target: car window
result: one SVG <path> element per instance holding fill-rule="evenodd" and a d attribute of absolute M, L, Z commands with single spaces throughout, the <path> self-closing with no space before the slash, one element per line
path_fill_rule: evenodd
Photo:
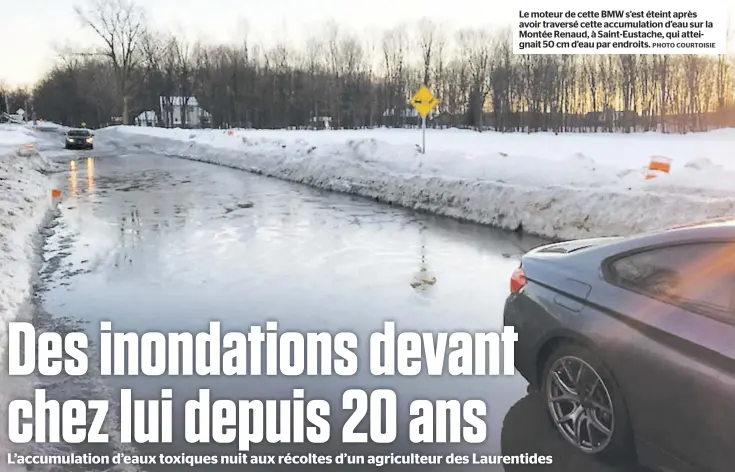
<path fill-rule="evenodd" d="M 69 136 L 77 136 L 82 137 L 91 135 L 90 134 L 90 132 L 86 130 L 72 130 L 68 132 Z"/>
<path fill-rule="evenodd" d="M 612 274 L 621 284 L 654 297 L 678 304 L 696 312 L 718 312 L 733 313 L 733 295 L 735 287 L 735 243 L 715 243 L 711 244 L 692 244 L 664 247 L 645 251 L 618 259 L 611 266 Z"/>

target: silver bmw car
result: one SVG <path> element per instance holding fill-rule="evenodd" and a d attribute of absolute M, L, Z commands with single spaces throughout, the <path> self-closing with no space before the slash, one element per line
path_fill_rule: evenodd
<path fill-rule="evenodd" d="M 550 420 L 563 438 L 581 452 L 620 464 L 629 463 L 664 469 L 735 471 L 735 220 L 722 219 L 625 238 L 598 238 L 551 244 L 533 250 L 523 256 L 519 267 L 512 275 L 504 313 L 505 325 L 514 326 L 519 335 L 515 355 L 516 367 L 533 388 L 543 393 Z"/>

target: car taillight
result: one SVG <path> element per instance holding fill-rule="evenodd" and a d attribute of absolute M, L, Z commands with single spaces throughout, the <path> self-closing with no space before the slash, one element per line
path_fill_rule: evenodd
<path fill-rule="evenodd" d="M 523 269 L 519 266 L 513 273 L 511 277 L 510 285 L 510 289 L 511 293 L 517 292 L 526 285 L 526 278 Z"/>

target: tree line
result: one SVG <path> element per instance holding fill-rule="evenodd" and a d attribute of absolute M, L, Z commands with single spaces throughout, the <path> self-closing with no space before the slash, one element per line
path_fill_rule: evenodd
<path fill-rule="evenodd" d="M 32 103 L 39 117 L 72 125 L 102 126 L 116 121 L 129 125 L 142 111 L 153 110 L 161 121 L 178 105 L 170 97 L 194 98 L 210 114 L 212 127 L 286 128 L 315 126 L 317 117 L 330 117 L 332 128 L 394 127 L 418 124 L 407 103 L 414 90 L 425 83 L 439 99 L 439 105 L 429 119 L 429 126 L 489 129 L 505 132 L 662 131 L 679 133 L 735 126 L 735 77 L 732 58 L 724 56 L 670 55 L 514 55 L 509 32 L 472 29 L 450 32 L 430 20 L 395 27 L 368 41 L 331 23 L 297 49 L 284 42 L 265 49 L 244 33 L 235 44 L 193 43 L 175 35 L 154 31 L 146 25 L 144 8 L 130 0 L 97 0 L 76 12 L 80 19 L 99 38 L 99 49 L 66 52 L 59 63 L 32 90 Z"/>

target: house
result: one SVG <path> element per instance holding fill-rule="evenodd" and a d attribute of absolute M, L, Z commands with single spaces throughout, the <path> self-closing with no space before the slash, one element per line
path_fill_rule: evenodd
<path fill-rule="evenodd" d="M 149 110 L 150 111 L 145 111 L 139 114 L 135 119 L 135 126 L 145 126 L 149 127 L 154 126 L 158 126 L 158 118 L 155 111 Z"/>
<path fill-rule="evenodd" d="M 310 125 L 312 128 L 329 130 L 331 127 L 331 121 L 332 121 L 331 117 L 325 116 L 319 117 L 312 117 L 310 121 Z"/>
<path fill-rule="evenodd" d="M 211 121 L 211 115 L 199 106 L 197 99 L 194 97 L 185 98 L 180 96 L 173 96 L 167 97 L 159 96 L 160 113 L 162 124 L 167 127 L 175 127 L 198 128 L 209 125 Z"/>
<path fill-rule="evenodd" d="M 382 115 L 385 118 L 412 118 L 416 119 L 420 118 L 419 113 L 414 108 L 409 106 L 401 109 L 389 109 L 384 111 Z"/>
<path fill-rule="evenodd" d="M 3 123 L 8 122 L 6 123 L 20 124 L 24 123 L 24 120 L 22 115 L 15 114 L 1 113 L 0 114 L 0 123 Z"/>

